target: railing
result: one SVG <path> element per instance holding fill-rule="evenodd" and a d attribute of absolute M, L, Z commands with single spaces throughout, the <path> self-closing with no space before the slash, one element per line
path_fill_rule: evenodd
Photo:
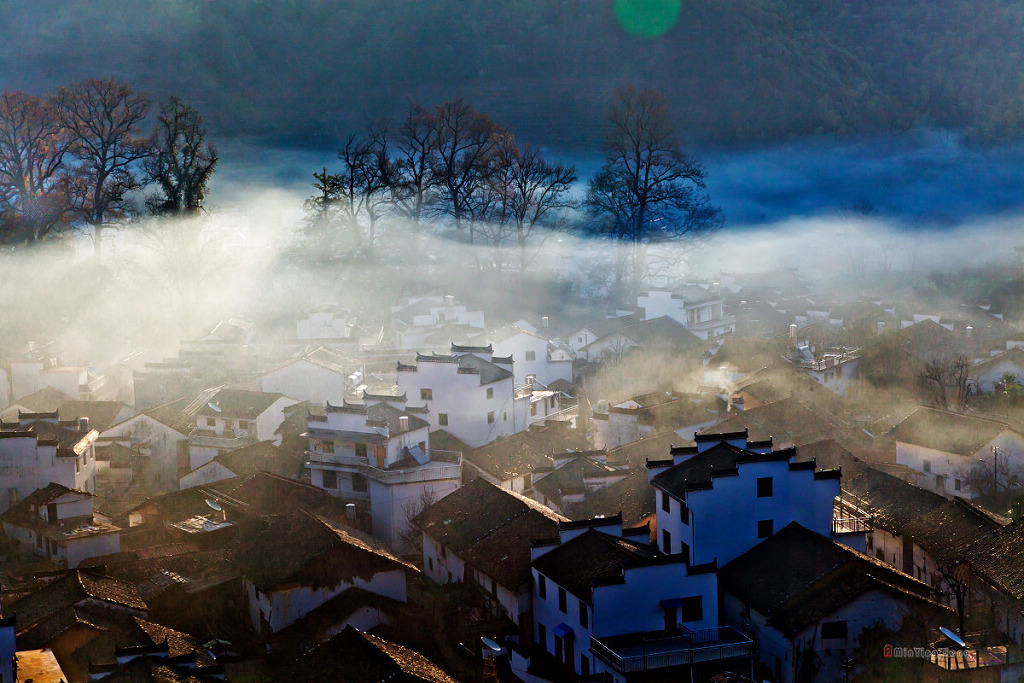
<path fill-rule="evenodd" d="M 591 637 L 591 651 L 609 666 L 622 673 L 628 673 L 750 656 L 753 651 L 753 642 L 734 628 L 726 626 L 692 631 L 684 630 L 683 634 L 652 637 L 639 634 L 635 641 L 630 639 L 617 648 L 605 644 L 595 637 Z"/>
<path fill-rule="evenodd" d="M 870 514 L 848 500 L 837 498 L 834 503 L 833 510 L 832 530 L 833 534 L 867 532 L 873 529 L 871 522 L 872 518 Z"/>
<path fill-rule="evenodd" d="M 308 458 L 307 465 L 321 468 L 357 471 L 367 477 L 382 483 L 407 483 L 431 481 L 461 477 L 462 459 L 460 452 L 431 449 L 427 451 L 430 461 L 422 465 L 401 468 L 381 469 L 370 464 L 365 457 L 318 453 L 311 451 L 306 452 Z"/>
<path fill-rule="evenodd" d="M 253 444 L 257 442 L 257 435 L 254 433 L 248 433 L 238 434 L 232 430 L 226 430 L 219 435 L 215 432 L 208 430 L 204 430 L 194 429 L 190 435 L 190 445 L 218 448 L 234 449 Z"/>

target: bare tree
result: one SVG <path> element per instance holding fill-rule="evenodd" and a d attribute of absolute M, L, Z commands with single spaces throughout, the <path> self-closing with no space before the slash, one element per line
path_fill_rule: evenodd
<path fill-rule="evenodd" d="M 937 569 L 940 581 L 940 588 L 947 597 L 952 601 L 958 617 L 958 632 L 963 634 L 966 621 L 966 612 L 970 593 L 969 570 L 965 563 L 957 561 L 951 561 L 940 565 Z"/>
<path fill-rule="evenodd" d="M 1018 460 L 996 452 L 991 460 L 974 462 L 956 469 L 956 477 L 975 495 L 987 501 L 990 507 L 999 511 L 1005 511 L 1013 497 L 1024 489 L 1024 465 Z"/>
<path fill-rule="evenodd" d="M 422 553 L 423 532 L 416 526 L 411 523 L 414 518 L 437 502 L 438 498 L 435 490 L 429 486 L 422 489 L 418 498 L 406 500 L 402 505 L 404 520 L 404 526 L 399 534 L 399 540 L 408 552 Z"/>
<path fill-rule="evenodd" d="M 507 133 L 487 115 L 481 113 L 459 99 L 438 106 L 433 118 L 436 134 L 436 143 L 431 162 L 431 171 L 441 198 L 441 212 L 452 217 L 456 229 L 461 232 L 469 225 L 469 242 L 474 242 L 473 221 L 481 211 L 476 204 L 480 199 L 480 193 L 494 171 L 494 156 Z"/>
<path fill-rule="evenodd" d="M 68 207 L 67 179 L 65 175 L 64 158 L 68 150 L 70 139 L 59 123 L 53 105 L 37 96 L 19 92 L 5 92 L 0 95 L 0 212 L 3 216 L 4 229 L 0 233 L 0 242 L 15 243 L 35 242 L 56 229 L 66 216 Z"/>
<path fill-rule="evenodd" d="M 172 96 L 160 109 L 154 134 L 155 144 L 153 155 L 144 160 L 143 165 L 147 181 L 158 184 L 160 194 L 149 197 L 145 203 L 154 215 L 189 215 L 198 213 L 203 207 L 209 181 L 218 161 L 217 153 L 212 144 L 206 142 L 206 132 L 200 112 Z"/>
<path fill-rule="evenodd" d="M 721 224 L 721 210 L 712 206 L 705 190 L 706 173 L 702 166 L 682 150 L 681 140 L 674 127 L 668 103 L 660 93 L 649 89 L 626 85 L 616 92 L 607 117 L 608 129 L 605 140 L 605 164 L 588 186 L 586 204 L 592 213 L 604 219 L 612 231 L 628 243 L 631 249 L 631 286 L 626 298 L 633 301 L 640 290 L 645 273 L 645 248 L 653 241 L 673 239 L 705 233 Z"/>
<path fill-rule="evenodd" d="M 150 141 L 140 136 L 139 129 L 148 110 L 148 100 L 125 84 L 112 80 L 89 79 L 57 90 L 55 101 L 57 119 L 71 137 L 70 152 L 77 164 L 71 177 L 72 205 L 75 213 L 94 227 L 95 253 L 99 259 L 102 252 L 102 233 L 110 219 L 128 215 L 131 211 L 127 196 L 142 186 L 135 169 L 136 163 L 152 154 Z"/>
<path fill-rule="evenodd" d="M 410 103 L 405 122 L 401 126 L 395 139 L 396 155 L 390 190 L 393 203 L 399 213 L 418 225 L 421 221 L 425 210 L 431 200 L 435 182 L 430 163 L 437 151 L 438 133 L 435 115 L 418 104 Z"/>
<path fill-rule="evenodd" d="M 949 358 L 933 358 L 927 361 L 918 374 L 918 383 L 932 404 L 944 410 L 965 411 L 974 393 L 974 382 L 970 375 L 971 362 L 964 354 Z"/>

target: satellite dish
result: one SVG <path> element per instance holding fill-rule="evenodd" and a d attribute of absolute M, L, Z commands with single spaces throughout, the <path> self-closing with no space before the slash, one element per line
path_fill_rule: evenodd
<path fill-rule="evenodd" d="M 217 412 L 217 413 L 221 413 L 222 409 L 218 407 L 218 406 L 211 402 L 212 403 L 208 403 L 208 407 Z"/>
<path fill-rule="evenodd" d="M 945 627 L 940 627 L 940 632 L 955 644 L 962 648 L 966 649 L 969 647 L 962 638 L 953 631 Z"/>
<path fill-rule="evenodd" d="M 206 498 L 205 502 L 209 507 L 216 511 L 222 511 L 220 504 L 213 500 L 207 499 Z"/>

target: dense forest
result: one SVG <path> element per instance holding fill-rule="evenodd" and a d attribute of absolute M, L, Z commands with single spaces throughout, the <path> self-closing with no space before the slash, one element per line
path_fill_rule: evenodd
<path fill-rule="evenodd" d="M 304 0 L 249 0 L 245 2 L 169 0 L 159 3 L 130 3 L 98 0 L 72 3 L 7 3 L 0 10 L 0 74 L 6 89 L 47 90 L 70 78 L 101 76 L 128 80 L 154 99 L 177 93 L 204 111 L 212 131 L 219 135 L 249 135 L 287 145 L 336 145 L 346 132 L 380 117 L 394 118 L 410 99 L 429 106 L 459 96 L 518 130 L 520 135 L 539 144 L 588 147 L 597 144 L 608 98 L 618 85 L 634 81 L 666 94 L 688 139 L 699 144 L 737 145 L 824 134 L 850 135 L 898 131 L 917 125 L 962 129 L 976 143 L 998 142 L 1024 134 L 1024 4 L 1002 0 L 719 0 L 712 2 L 683 0 L 673 26 L 656 38 L 631 35 L 620 23 L 612 0 L 509 0 L 499 3 L 481 0 Z"/>

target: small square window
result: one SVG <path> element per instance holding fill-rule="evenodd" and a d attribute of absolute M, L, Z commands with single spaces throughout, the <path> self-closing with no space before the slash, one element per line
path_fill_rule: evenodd
<path fill-rule="evenodd" d="M 588 627 L 588 615 L 587 606 L 585 602 L 581 600 L 579 602 L 579 622 L 582 627 Z"/>
<path fill-rule="evenodd" d="M 661 503 L 662 510 L 666 512 L 670 512 L 671 508 L 671 504 L 669 495 L 666 492 L 662 491 L 660 495 L 661 495 Z"/>
<path fill-rule="evenodd" d="M 338 486 L 337 481 L 337 472 L 332 470 L 328 470 L 323 472 L 323 487 L 327 489 L 337 489 Z"/>
<path fill-rule="evenodd" d="M 542 599 L 546 599 L 546 578 L 542 575 L 538 574 L 538 596 Z"/>
<path fill-rule="evenodd" d="M 663 547 L 663 551 L 667 554 L 671 554 L 671 533 L 667 530 L 663 530 L 662 533 Z"/>
<path fill-rule="evenodd" d="M 821 639 L 847 639 L 847 622 L 845 621 L 826 622 L 821 624 Z"/>
<path fill-rule="evenodd" d="M 771 497 L 773 494 L 773 481 L 771 477 L 762 477 L 757 479 L 757 497 L 761 498 L 764 497 Z"/>
<path fill-rule="evenodd" d="M 495 421 L 494 413 L 493 411 L 488 413 L 487 418 L 487 423 L 492 425 Z"/>
<path fill-rule="evenodd" d="M 353 474 L 352 479 L 352 490 L 355 492 L 367 492 L 367 482 L 366 477 L 360 474 Z"/>
<path fill-rule="evenodd" d="M 486 393 L 486 398 L 489 399 L 493 399 L 494 395 L 494 391 L 493 387 L 488 387 Z"/>
<path fill-rule="evenodd" d="M 439 426 L 448 426 L 449 422 L 448 421 L 448 414 L 444 413 L 438 413 L 438 422 Z"/>
<path fill-rule="evenodd" d="M 680 622 L 686 623 L 687 622 L 701 621 L 703 619 L 702 596 L 685 597 L 680 610 Z"/>
<path fill-rule="evenodd" d="M 534 351 L 526 351 L 525 354 L 525 360 L 528 361 L 535 361 L 536 359 L 536 352 Z"/>
<path fill-rule="evenodd" d="M 559 587 L 558 595 L 559 609 L 562 613 L 567 613 L 567 594 L 565 588 Z"/>
<path fill-rule="evenodd" d="M 924 460 L 922 461 L 923 465 L 923 472 L 926 473 L 931 473 L 931 464 L 930 460 Z"/>
<path fill-rule="evenodd" d="M 432 388 L 420 388 L 420 396 L 421 400 L 432 400 Z"/>
<path fill-rule="evenodd" d="M 957 491 L 961 491 L 962 484 L 960 479 L 955 479 L 954 482 L 954 489 Z"/>
<path fill-rule="evenodd" d="M 769 538 L 773 533 L 773 520 L 760 520 L 757 524 L 758 538 Z"/>

